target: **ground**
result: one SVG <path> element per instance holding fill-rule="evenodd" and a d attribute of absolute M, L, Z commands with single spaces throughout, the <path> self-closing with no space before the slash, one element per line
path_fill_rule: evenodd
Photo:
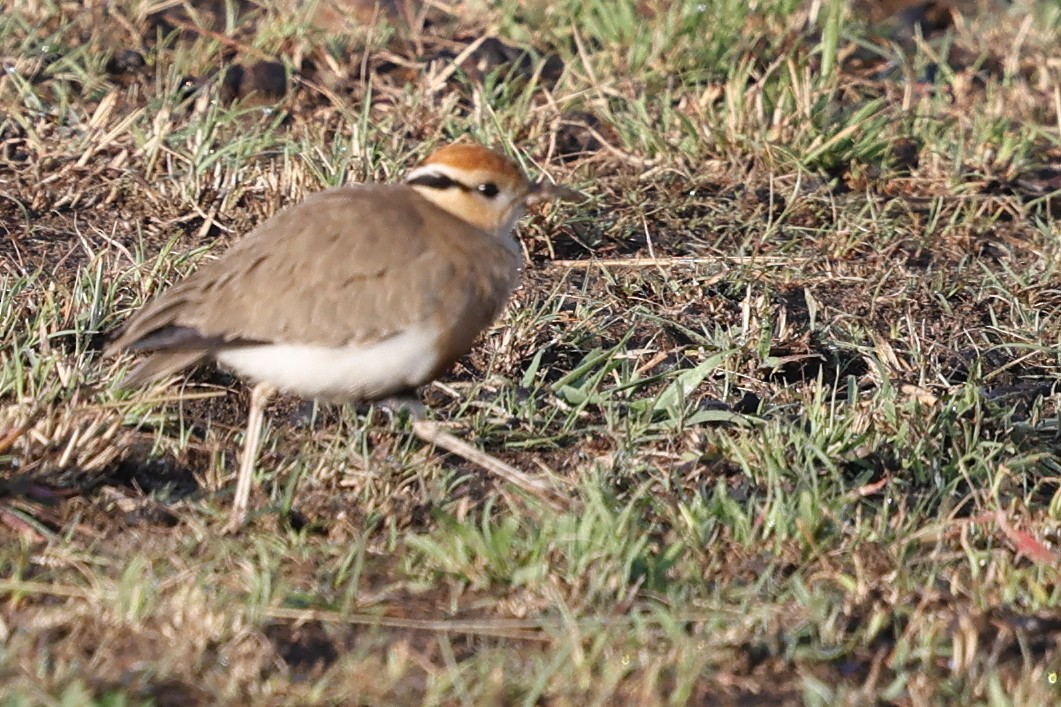
<path fill-rule="evenodd" d="M 1061 530 L 1061 230 L 1061 8 L 1046 2 L 887 3 L 586 0 L 407 2 L 242 0 L 171 3 L 14 0 L 0 29 L 0 595 L 0 699 L 6 704 L 1016 704 L 1056 704 L 1061 697 Z M 270 407 L 249 526 L 224 536 L 249 389 L 226 372 L 206 366 L 145 391 L 117 385 L 135 357 L 100 358 L 107 334 L 147 300 L 285 205 L 337 183 L 394 180 L 440 143 L 476 139 L 514 154 L 528 172 L 584 190 L 587 202 L 540 207 L 520 225 L 527 271 L 506 312 L 449 374 L 421 392 L 434 418 L 474 445 L 554 487 L 568 502 L 556 508 L 413 436 L 404 417 L 279 397 Z"/>

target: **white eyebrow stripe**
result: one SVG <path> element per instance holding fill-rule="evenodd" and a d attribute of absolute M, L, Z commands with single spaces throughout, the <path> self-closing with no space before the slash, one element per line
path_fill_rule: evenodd
<path fill-rule="evenodd" d="M 420 166 L 410 171 L 407 175 L 405 179 L 407 183 L 419 178 L 425 177 L 440 176 L 448 179 L 465 188 L 471 189 L 466 183 L 465 180 L 468 176 L 466 172 L 443 164 L 431 164 Z"/>

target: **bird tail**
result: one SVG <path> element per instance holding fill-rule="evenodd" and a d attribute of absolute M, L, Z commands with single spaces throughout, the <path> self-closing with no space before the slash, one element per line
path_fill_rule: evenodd
<path fill-rule="evenodd" d="M 200 350 L 183 351 L 164 351 L 154 353 L 132 370 L 120 383 L 120 387 L 125 388 L 137 387 L 163 378 L 200 362 L 208 356 L 207 352 Z"/>

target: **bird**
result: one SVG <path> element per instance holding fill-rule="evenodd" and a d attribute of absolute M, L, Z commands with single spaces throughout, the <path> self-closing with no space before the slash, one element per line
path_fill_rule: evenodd
<path fill-rule="evenodd" d="M 150 354 L 119 383 L 124 388 L 144 386 L 210 360 L 253 383 L 235 496 L 226 530 L 238 529 L 245 523 L 266 404 L 277 390 L 310 399 L 343 403 L 409 399 L 417 388 L 442 375 L 473 346 L 482 331 L 500 315 L 522 272 L 521 248 L 511 233 L 528 206 L 549 199 L 581 201 L 584 195 L 564 185 L 530 180 L 512 158 L 477 143 L 459 141 L 440 148 L 409 172 L 402 183 L 349 185 L 316 192 L 267 219 L 223 253 L 146 303 L 108 336 L 104 359 L 129 351 Z"/>

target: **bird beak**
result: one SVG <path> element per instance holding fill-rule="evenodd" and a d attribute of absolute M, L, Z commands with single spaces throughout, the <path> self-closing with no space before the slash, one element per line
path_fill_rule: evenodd
<path fill-rule="evenodd" d="M 525 199 L 525 203 L 529 206 L 551 199 L 558 199 L 575 202 L 585 201 L 588 198 L 582 193 L 566 186 L 545 182 L 537 182 L 532 184 Z"/>

